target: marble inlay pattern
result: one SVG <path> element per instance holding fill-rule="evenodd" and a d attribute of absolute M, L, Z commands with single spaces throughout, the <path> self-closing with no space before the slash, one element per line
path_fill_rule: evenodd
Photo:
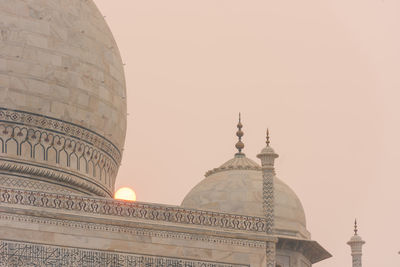
<path fill-rule="evenodd" d="M 234 264 L 217 262 L 201 261 L 189 259 L 167 257 L 113 252 L 56 246 L 52 246 L 41 244 L 7 241 L 0 241 L 0 266 L 9 267 L 29 266 L 46 267 L 50 266 L 65 267 L 76 267 L 80 266 L 91 267 L 178 267 L 244 267 L 249 265 Z"/>

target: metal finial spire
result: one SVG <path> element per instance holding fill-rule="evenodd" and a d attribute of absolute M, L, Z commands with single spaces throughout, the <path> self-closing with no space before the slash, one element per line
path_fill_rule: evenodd
<path fill-rule="evenodd" d="M 241 115 L 239 112 L 239 120 L 237 125 L 238 131 L 237 130 L 236 134 L 238 138 L 238 141 L 235 146 L 238 150 L 238 153 L 236 154 L 242 155 L 242 153 L 241 152 L 244 147 L 244 145 L 240 138 L 242 138 L 244 134 L 242 130 L 241 130 L 243 126 L 241 122 Z"/>
<path fill-rule="evenodd" d="M 354 232 L 356 236 L 358 232 L 357 223 L 357 219 L 355 219 L 354 226 Z"/>
<path fill-rule="evenodd" d="M 266 138 L 266 143 L 269 148 L 270 143 L 269 130 L 267 127 Z"/>

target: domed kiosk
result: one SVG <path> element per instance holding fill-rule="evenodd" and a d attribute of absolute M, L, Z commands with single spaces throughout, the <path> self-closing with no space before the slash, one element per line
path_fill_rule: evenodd
<path fill-rule="evenodd" d="M 0 185 L 10 187 L 25 188 L 48 191 L 104 196 L 109 197 L 113 194 L 116 175 L 120 164 L 126 129 L 126 92 L 123 66 L 120 55 L 112 34 L 100 12 L 92 1 L 73 0 L 63 1 L 10 1 L 1 5 L 0 14 L 1 18 L 0 81 L 0 170 L 2 174 L 0 178 Z"/>
<path fill-rule="evenodd" d="M 241 122 L 239 121 L 237 134 L 240 139 L 236 145 L 239 151 L 234 156 L 234 157 L 220 166 L 209 171 L 205 175 L 206 178 L 193 188 L 185 197 L 181 205 L 182 207 L 196 209 L 258 217 L 265 217 L 266 212 L 264 207 L 263 182 L 263 174 L 262 167 L 254 161 L 246 157 L 242 150 L 245 147 L 241 140 L 243 135 Z M 277 264 L 282 267 L 291 266 L 310 266 L 314 263 L 324 259 L 331 255 L 316 242 L 311 240 L 311 236 L 306 227 L 306 221 L 303 207 L 299 199 L 293 190 L 280 179 L 273 175 L 274 197 L 274 223 L 273 232 L 278 237 L 277 252 Z M 269 135 L 267 147 L 263 149 L 262 153 L 266 153 L 276 157 L 278 156 L 269 145 Z"/>
<path fill-rule="evenodd" d="M 249 216 L 264 217 L 262 193 L 262 176 L 261 167 L 252 160 L 247 158 L 243 155 L 236 155 L 233 159 L 206 174 L 206 178 L 197 185 L 187 194 L 182 203 L 183 207 L 202 209 L 202 210 L 221 211 L 233 214 L 241 214 Z M 301 202 L 292 189 L 281 180 L 275 176 L 274 180 L 275 192 L 275 230 L 278 235 L 309 239 L 310 235 L 306 228 L 306 223 L 304 211 Z"/>

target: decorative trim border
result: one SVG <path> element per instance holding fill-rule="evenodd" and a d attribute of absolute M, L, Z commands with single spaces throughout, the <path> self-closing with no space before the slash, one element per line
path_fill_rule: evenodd
<path fill-rule="evenodd" d="M 182 208 L 175 206 L 160 205 L 134 202 L 129 202 L 110 199 L 71 195 L 60 194 L 5 188 L 0 188 L 0 204 L 8 204 L 39 207 L 44 208 L 59 210 L 79 212 L 90 214 L 98 214 L 104 216 L 117 216 L 123 218 L 135 218 L 143 220 L 166 222 L 189 225 L 211 227 L 216 229 L 246 231 L 256 233 L 265 233 L 266 229 L 266 222 L 265 218 L 205 211 Z"/>
<path fill-rule="evenodd" d="M 42 166 L 34 164 L 24 162 L 20 162 L 12 160 L 0 158 L 0 174 L 4 171 L 6 175 L 11 175 L 20 179 L 34 179 L 39 180 L 45 182 L 50 179 L 50 183 L 60 182 L 62 187 L 64 183 L 66 187 L 80 191 L 83 189 L 96 195 L 104 197 L 112 197 L 112 193 L 110 189 L 98 183 L 92 179 L 69 172 L 63 171 L 61 168 L 57 170 L 57 169 L 46 166 Z M 18 172 L 18 175 L 14 174 Z"/>
<path fill-rule="evenodd" d="M 248 158 L 243 154 L 239 154 L 241 155 L 235 155 L 235 157 L 226 162 L 219 167 L 208 171 L 205 173 L 205 177 L 207 177 L 220 172 L 234 170 L 249 170 L 260 171 L 263 169 L 257 163 L 252 160 Z"/>
<path fill-rule="evenodd" d="M 215 244 L 224 244 L 247 247 L 258 248 L 265 248 L 266 243 L 262 241 L 241 239 L 225 237 L 221 237 L 191 233 L 190 233 L 156 230 L 151 230 L 142 228 L 119 226 L 107 224 L 102 224 L 69 220 L 64 220 L 32 216 L 11 214 L 3 212 L 4 213 L 0 213 L 0 220 L 4 220 L 16 222 L 20 222 L 36 224 L 51 225 L 59 227 L 64 227 L 94 231 L 120 233 L 125 233 L 130 235 L 174 239 L 209 242 Z"/>
<path fill-rule="evenodd" d="M 41 115 L 17 110 L 12 110 L 0 107 L 0 154 L 4 155 L 2 159 L 18 159 L 18 164 L 25 164 L 30 173 L 33 167 L 32 162 L 34 162 L 37 168 L 51 169 L 51 166 L 57 167 L 57 170 L 46 171 L 45 178 L 51 180 L 62 181 L 67 184 L 70 179 L 74 186 L 82 184 L 84 190 L 100 196 L 113 196 L 114 185 L 121 159 L 121 153 L 115 145 L 103 137 L 87 129 L 71 123 Z M 17 174 L 24 174 L 28 171 L 18 165 L 3 170 L 13 172 Z M 77 177 L 83 180 L 72 179 L 68 177 Z"/>
<path fill-rule="evenodd" d="M 112 143 L 111 141 L 95 132 L 82 126 L 73 123 L 43 115 L 19 110 L 8 109 L 0 106 L 0 121 L 2 122 L 13 123 L 26 126 L 31 126 L 76 138 L 89 144 L 97 147 L 109 154 L 119 163 L 121 159 L 121 153 L 117 146 Z"/>
<path fill-rule="evenodd" d="M 261 171 L 261 167 L 251 166 L 230 166 L 224 167 L 226 166 L 221 166 L 221 167 L 210 170 L 205 173 L 205 177 L 207 177 L 213 175 L 213 174 L 225 171 L 234 170 L 248 170 Z"/>
<path fill-rule="evenodd" d="M 45 267 L 49 266 L 66 267 L 75 266 L 98 267 L 158 267 L 179 266 L 202 267 L 250 267 L 250 265 L 236 264 L 188 259 L 174 257 L 156 256 L 139 254 L 115 252 L 77 248 L 57 246 L 52 246 L 44 244 L 10 241 L 4 240 L 0 242 L 0 258 L 1 266 L 19 267 L 20 266 L 32 266 Z"/>
<path fill-rule="evenodd" d="M 0 186 L 14 188 L 19 189 L 34 190 L 38 190 L 48 192 L 58 192 L 66 194 L 75 193 L 81 193 L 75 191 L 71 188 L 65 188 L 67 187 L 61 185 L 48 183 L 49 182 L 38 181 L 31 179 L 22 179 L 16 178 L 12 176 L 3 175 L 2 176 L 0 172 Z"/>

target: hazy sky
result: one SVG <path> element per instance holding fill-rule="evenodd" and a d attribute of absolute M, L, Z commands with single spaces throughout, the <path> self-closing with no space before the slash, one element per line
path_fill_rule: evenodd
<path fill-rule="evenodd" d="M 207 170 L 217 167 L 232 157 L 235 152 L 237 113 L 242 112 L 245 152 L 252 160 L 264 145 L 264 134 L 267 127 L 271 130 L 272 146 L 281 155 L 276 164 L 278 176 L 295 190 L 302 202 L 306 212 L 308 228 L 313 238 L 333 254 L 332 258 L 315 265 L 319 267 L 351 266 L 350 248 L 346 244 L 352 234 L 354 217 L 359 219 L 359 234 L 368 242 L 364 247 L 364 266 L 400 266 L 400 217 L 399 213 L 400 189 L 400 0 L 281 0 L 277 1 L 257 0 L 112 0 L 95 0 L 114 34 L 124 59 L 128 94 L 128 129 L 123 161 L 117 180 L 117 187 L 130 186 L 136 190 L 139 201 L 163 203 L 179 205 L 186 194 L 200 181 Z"/>

